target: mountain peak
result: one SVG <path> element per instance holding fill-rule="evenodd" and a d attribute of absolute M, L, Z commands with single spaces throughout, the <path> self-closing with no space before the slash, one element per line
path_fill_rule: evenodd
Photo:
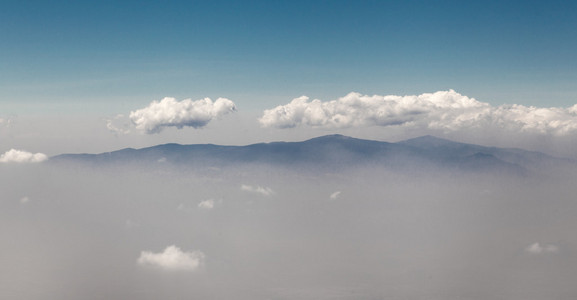
<path fill-rule="evenodd" d="M 417 147 L 436 147 L 449 145 L 460 144 L 458 143 L 450 140 L 437 137 L 430 135 L 427 135 L 423 136 L 405 140 L 398 143 L 400 144 Z"/>

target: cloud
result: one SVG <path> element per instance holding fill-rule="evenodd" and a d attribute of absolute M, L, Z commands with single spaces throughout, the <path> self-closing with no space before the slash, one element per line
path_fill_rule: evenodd
<path fill-rule="evenodd" d="M 0 128 L 4 127 L 7 128 L 11 127 L 13 123 L 13 122 L 12 118 L 0 118 Z"/>
<path fill-rule="evenodd" d="M 213 199 L 209 199 L 207 200 L 201 201 L 198 205 L 199 208 L 207 210 L 213 209 L 215 205 L 215 201 Z"/>
<path fill-rule="evenodd" d="M 119 135 L 128 134 L 130 133 L 130 123 L 126 119 L 124 115 L 120 114 L 110 119 L 106 119 L 106 125 L 107 129 L 115 135 Z"/>
<path fill-rule="evenodd" d="M 342 191 L 337 191 L 335 192 L 330 195 L 330 199 L 334 200 L 338 198 L 340 196 L 341 192 Z"/>
<path fill-rule="evenodd" d="M 305 96 L 293 99 L 290 103 L 265 111 L 259 121 L 263 127 L 288 128 L 300 126 L 306 126 L 330 129 L 369 126 L 401 126 L 411 128 L 419 128 L 438 129 L 448 131 L 455 131 L 470 128 L 484 128 L 504 129 L 520 132 L 530 132 L 544 134 L 563 135 L 577 132 L 577 104 L 568 108 L 541 108 L 514 104 L 495 107 L 487 103 L 481 102 L 458 93 L 453 90 L 417 95 L 403 96 L 390 95 L 384 96 L 376 95 L 370 96 L 357 93 L 351 93 L 339 99 L 326 102 L 316 99 L 311 101 Z"/>
<path fill-rule="evenodd" d="M 146 251 L 142 251 L 138 260 L 138 264 L 145 266 L 149 266 L 172 271 L 193 271 L 201 267 L 205 258 L 205 254 L 199 251 L 188 252 L 184 252 L 174 244 L 165 248 L 163 252 L 157 253 Z"/>
<path fill-rule="evenodd" d="M 176 127 L 180 129 L 184 127 L 202 128 L 214 119 L 235 111 L 236 111 L 235 105 L 232 101 L 225 98 L 219 98 L 213 102 L 210 98 L 206 98 L 195 101 L 188 99 L 178 101 L 174 98 L 166 97 L 159 101 L 154 101 L 147 107 L 134 111 L 130 112 L 129 118 L 137 129 L 149 134 L 158 133 L 166 127 Z"/>
<path fill-rule="evenodd" d="M 530 245 L 525 248 L 525 251 L 531 254 L 539 254 L 552 253 L 556 253 L 559 251 L 559 247 L 555 245 L 550 244 L 546 245 L 541 245 L 541 244 L 537 242 L 531 245 Z"/>
<path fill-rule="evenodd" d="M 245 184 L 241 185 L 241 190 L 249 192 L 254 193 L 260 194 L 264 196 L 270 196 L 274 194 L 274 192 L 271 188 L 267 187 L 256 186 L 244 185 Z"/>
<path fill-rule="evenodd" d="M 0 156 L 0 163 L 35 163 L 44 161 L 48 159 L 47 155 L 40 153 L 32 153 L 20 150 L 11 149 Z"/>
<path fill-rule="evenodd" d="M 18 201 L 22 204 L 25 204 L 29 202 L 30 200 L 28 196 L 25 196 L 23 197 Z"/>

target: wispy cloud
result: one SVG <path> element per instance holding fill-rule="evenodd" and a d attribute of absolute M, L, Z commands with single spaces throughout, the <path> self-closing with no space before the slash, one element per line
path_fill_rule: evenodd
<path fill-rule="evenodd" d="M 130 128 L 130 124 L 123 114 L 119 114 L 112 118 L 106 119 L 106 126 L 109 131 L 116 135 L 127 134 L 131 132 Z"/>
<path fill-rule="evenodd" d="M 11 149 L 0 156 L 0 163 L 36 163 L 44 161 L 48 159 L 48 156 L 42 153 L 33 153 L 21 150 Z"/>
<path fill-rule="evenodd" d="M 130 112 L 129 118 L 138 129 L 148 134 L 159 133 L 166 127 L 176 127 L 180 129 L 186 127 L 200 128 L 205 126 L 214 119 L 235 111 L 236 111 L 235 105 L 231 100 L 224 98 L 219 98 L 213 102 L 210 98 L 206 98 L 194 101 L 189 99 L 178 101 L 174 98 L 166 97 L 159 101 L 154 101 L 144 108 Z"/>
<path fill-rule="evenodd" d="M 215 206 L 215 201 L 213 199 L 210 199 L 202 201 L 197 205 L 201 209 L 209 210 L 214 208 Z"/>
<path fill-rule="evenodd" d="M 573 133 L 577 133 L 577 105 L 566 108 L 541 108 L 514 104 L 508 105 L 494 106 L 460 94 L 453 90 L 417 95 L 404 96 L 390 95 L 384 96 L 376 95 L 370 96 L 357 93 L 351 93 L 339 99 L 325 102 L 317 99 L 310 101 L 308 97 L 304 96 L 294 99 L 290 103 L 265 111 L 259 121 L 263 127 L 289 128 L 300 126 L 307 126 L 321 128 L 342 128 L 368 126 L 402 126 L 412 128 L 423 128 L 453 131 L 470 128 L 482 128 L 505 129 L 517 132 L 529 132 L 545 134 L 562 135 Z"/>
<path fill-rule="evenodd" d="M 165 248 L 163 252 L 155 253 L 148 251 L 142 251 L 137 261 L 139 265 L 155 267 L 166 270 L 175 271 L 181 270 L 182 271 L 193 271 L 199 268 L 203 263 L 205 256 L 201 251 L 185 252 L 175 245 L 172 245 Z"/>
<path fill-rule="evenodd" d="M 535 243 L 530 245 L 525 248 L 525 251 L 531 254 L 545 254 L 549 253 L 549 254 L 553 253 L 557 253 L 559 251 L 559 247 L 555 245 L 551 244 L 543 245 L 537 242 Z"/>
<path fill-rule="evenodd" d="M 241 184 L 241 190 L 253 193 L 260 194 L 264 196 L 270 196 L 274 194 L 275 192 L 270 188 L 269 187 L 253 186 L 243 184 L 242 186 Z"/>
<path fill-rule="evenodd" d="M 330 195 L 330 199 L 334 200 L 338 198 L 340 196 L 341 192 L 342 191 L 337 191 L 335 192 Z"/>

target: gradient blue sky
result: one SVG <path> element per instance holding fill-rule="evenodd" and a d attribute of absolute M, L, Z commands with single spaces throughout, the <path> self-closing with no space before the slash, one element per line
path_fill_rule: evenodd
<path fill-rule="evenodd" d="M 486 133 L 484 138 L 467 131 L 448 135 L 441 131 L 397 132 L 388 127 L 355 128 L 348 130 L 318 130 L 306 127 L 290 130 L 260 128 L 257 119 L 264 110 L 289 103 L 293 98 L 305 95 L 325 101 L 339 98 L 353 91 L 370 95 L 416 95 L 451 89 L 496 107 L 505 104 L 545 107 L 569 107 L 577 103 L 577 3 L 569 1 L 203 1 L 0 1 L 0 152 L 13 148 L 56 154 L 64 152 L 101 152 L 126 147 L 142 147 L 165 142 L 239 144 L 275 140 L 295 140 L 332 133 L 384 140 L 397 140 L 422 134 L 435 134 L 462 141 L 543 150 L 539 145 L 554 144 L 540 136 L 522 144 L 522 138 Z M 106 129 L 106 122 L 119 114 L 127 114 L 164 97 L 174 97 L 179 100 L 226 97 L 236 104 L 239 112 L 223 121 L 213 122 L 205 129 L 166 130 L 160 135 L 139 135 L 115 136 Z M 577 125 L 577 117 L 566 111 L 562 115 L 570 126 Z M 555 125 L 556 114 L 546 111 L 548 123 Z M 540 115 L 530 119 L 538 125 Z M 572 135 L 564 137 L 565 141 L 574 140 Z"/>
<path fill-rule="evenodd" d="M 129 110 L 165 96 L 178 98 L 229 97 L 243 110 L 260 110 L 281 104 L 303 94 L 325 100 L 334 99 L 352 91 L 368 94 L 416 94 L 450 89 L 495 105 L 506 103 L 543 106 L 569 106 L 575 103 L 577 92 L 577 3 L 569 1 L 231 1 L 3 1 L 0 5 L 0 107 L 4 114 L 40 112 L 72 112 L 91 111 L 111 113 Z"/>

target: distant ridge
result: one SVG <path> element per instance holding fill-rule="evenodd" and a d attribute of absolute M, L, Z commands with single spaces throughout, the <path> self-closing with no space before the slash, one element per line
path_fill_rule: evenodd
<path fill-rule="evenodd" d="M 86 163 L 98 165 L 123 164 L 155 165 L 161 162 L 182 167 L 221 167 L 252 164 L 288 167 L 305 167 L 315 169 L 337 169 L 366 166 L 387 168 L 392 170 L 428 168 L 438 168 L 471 172 L 480 171 L 492 171 L 518 175 L 537 170 L 547 166 L 555 166 L 568 163 L 575 164 L 573 161 L 552 157 L 542 153 L 522 150 L 491 147 L 456 142 L 428 135 L 393 143 L 355 138 L 338 134 L 322 136 L 299 142 L 280 142 L 260 143 L 243 146 L 225 146 L 209 144 L 199 144 L 185 145 L 170 143 L 139 149 L 126 148 L 116 151 L 97 154 L 65 154 L 54 156 L 49 161 L 53 163 Z"/>

